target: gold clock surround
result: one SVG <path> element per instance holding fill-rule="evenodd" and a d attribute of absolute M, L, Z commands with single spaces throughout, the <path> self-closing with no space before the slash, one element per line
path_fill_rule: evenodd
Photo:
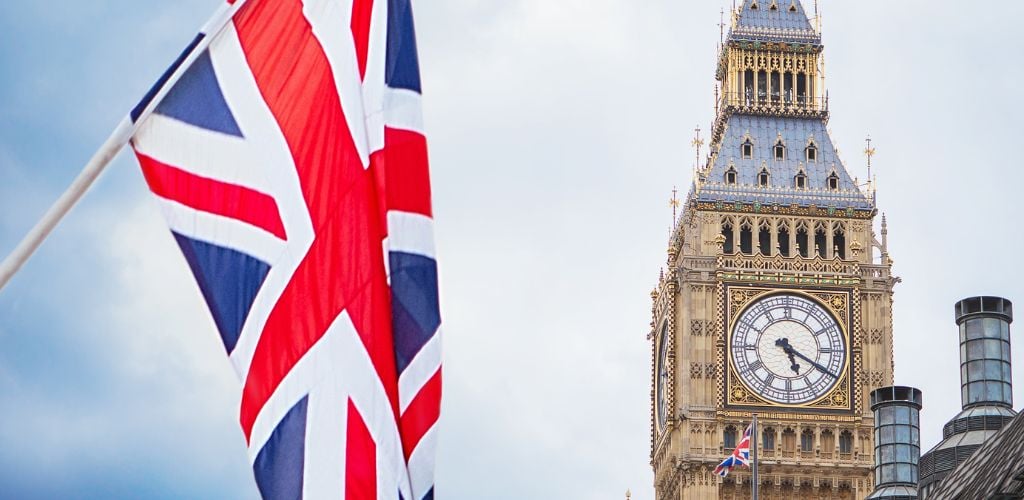
<path fill-rule="evenodd" d="M 850 306 L 859 294 L 851 289 L 822 289 L 806 290 L 795 288 L 761 287 L 746 285 L 723 283 L 722 295 L 728 298 L 721 309 L 723 316 L 718 323 L 722 328 L 720 334 L 721 354 L 720 363 L 727 368 L 722 390 L 720 406 L 732 410 L 746 410 L 753 411 L 783 408 L 796 411 L 807 410 L 819 413 L 823 411 L 853 414 L 855 406 L 850 394 L 857 394 L 859 387 L 851 374 L 855 372 L 853 353 L 856 339 L 849 333 L 856 330 L 855 317 Z M 802 296 L 818 304 L 831 314 L 837 321 L 845 341 L 846 355 L 841 377 L 832 389 L 814 401 L 801 404 L 784 404 L 764 399 L 749 389 L 738 376 L 732 357 L 730 340 L 735 323 L 748 306 L 761 299 L 780 294 L 788 294 Z"/>

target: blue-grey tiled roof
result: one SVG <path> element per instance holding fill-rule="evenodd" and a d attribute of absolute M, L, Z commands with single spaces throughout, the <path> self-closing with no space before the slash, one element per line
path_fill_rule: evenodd
<path fill-rule="evenodd" d="M 816 118 L 783 118 L 735 114 L 728 119 L 713 165 L 701 186 L 694 194 L 698 201 L 751 203 L 829 207 L 840 209 L 873 209 L 873 201 L 858 188 L 838 157 L 823 120 Z M 785 160 L 775 160 L 774 149 L 780 138 L 786 149 Z M 769 187 L 760 187 L 758 177 L 763 167 L 770 173 Z M 807 161 L 805 149 L 813 142 L 817 149 L 817 161 Z M 753 145 L 753 158 L 743 158 L 741 147 L 749 139 Z M 737 183 L 730 185 L 725 182 L 726 172 L 733 167 L 737 174 Z M 839 177 L 839 190 L 829 190 L 828 179 L 833 172 Z M 805 189 L 795 188 L 795 178 L 801 171 L 806 175 Z"/>
<path fill-rule="evenodd" d="M 743 6 L 740 11 L 739 26 L 744 27 L 750 27 L 803 30 L 812 30 L 811 23 L 800 1 L 794 0 L 776 0 L 776 10 L 771 8 L 772 0 L 744 0 Z M 758 8 L 752 10 L 751 6 L 756 2 Z M 791 11 L 791 7 L 795 7 L 795 11 Z"/>
<path fill-rule="evenodd" d="M 744 0 L 739 10 L 739 17 L 729 36 L 730 41 L 779 41 L 806 42 L 820 44 L 820 38 L 814 29 L 804 8 L 799 0 L 775 0 L 777 8 L 772 10 L 772 0 Z M 752 10 L 751 6 L 756 2 L 758 8 Z"/>

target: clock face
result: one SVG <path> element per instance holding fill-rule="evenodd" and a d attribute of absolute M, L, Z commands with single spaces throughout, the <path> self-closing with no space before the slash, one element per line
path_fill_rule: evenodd
<path fill-rule="evenodd" d="M 667 344 L 668 322 L 664 324 L 658 339 L 658 352 L 656 370 L 656 378 L 655 382 L 656 388 L 656 412 L 658 428 L 663 428 L 666 422 L 668 414 L 667 401 L 666 395 L 668 388 L 667 351 Z"/>
<path fill-rule="evenodd" d="M 833 316 L 814 300 L 798 295 L 784 294 L 770 296 L 753 303 L 742 313 L 733 329 L 731 340 L 731 357 L 739 377 L 748 388 L 763 398 L 776 403 L 791 405 L 805 404 L 819 399 L 830 392 L 840 380 L 847 365 L 846 342 L 841 328 Z"/>

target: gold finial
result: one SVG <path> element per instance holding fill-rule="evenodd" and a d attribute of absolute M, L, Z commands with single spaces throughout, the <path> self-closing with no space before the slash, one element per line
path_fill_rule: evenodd
<path fill-rule="evenodd" d="M 680 202 L 677 196 L 678 191 L 675 185 L 672 191 L 672 197 L 670 200 L 670 205 L 673 211 L 673 225 L 677 220 L 677 212 L 679 205 L 680 207 Z"/>
<path fill-rule="evenodd" d="M 700 163 L 701 149 L 705 141 L 700 136 L 701 132 L 701 128 L 699 126 L 695 128 L 695 137 L 692 143 L 696 150 L 695 170 L 700 169 Z"/>
<path fill-rule="evenodd" d="M 626 492 L 626 500 L 630 500 L 631 498 L 631 492 L 628 488 Z"/>
<path fill-rule="evenodd" d="M 867 164 L 868 180 L 871 181 L 872 177 L 871 171 L 872 163 L 872 158 L 876 153 L 876 149 L 872 147 L 872 140 L 869 135 L 866 140 L 866 147 L 864 151 L 867 158 Z"/>

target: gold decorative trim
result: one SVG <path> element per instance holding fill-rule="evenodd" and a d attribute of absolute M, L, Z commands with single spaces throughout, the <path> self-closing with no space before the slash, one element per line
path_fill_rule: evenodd
<path fill-rule="evenodd" d="M 706 211 L 736 213 L 747 213 L 797 216 L 804 217 L 827 217 L 866 220 L 872 220 L 876 214 L 877 209 L 863 209 L 828 207 L 790 205 L 737 202 L 714 202 L 698 201 L 695 208 L 700 211 Z"/>
<path fill-rule="evenodd" d="M 838 286 L 850 286 L 860 284 L 860 279 L 840 278 L 801 277 L 786 275 L 782 273 L 776 273 L 768 275 L 751 275 L 735 273 L 727 273 L 721 272 L 717 274 L 718 279 L 723 280 L 742 282 L 771 283 L 794 285 L 815 285 Z"/>
<path fill-rule="evenodd" d="M 720 410 L 715 413 L 718 418 L 749 420 L 753 413 L 757 413 L 759 420 L 763 420 L 767 423 L 772 420 L 776 420 L 784 422 L 803 421 L 823 422 L 860 423 L 863 419 L 859 416 L 841 415 L 805 414 L 799 413 L 741 410 Z"/>
<path fill-rule="evenodd" d="M 854 355 L 859 354 L 860 338 L 851 334 L 851 328 L 858 326 L 860 321 L 852 317 L 851 302 L 856 300 L 851 289 L 841 290 L 806 290 L 790 288 L 776 288 L 754 287 L 731 283 L 722 283 L 724 290 L 723 297 L 727 294 L 728 300 L 723 314 L 727 319 L 724 323 L 719 352 L 721 359 L 718 364 L 726 369 L 721 396 L 726 402 L 719 407 L 760 407 L 813 410 L 827 410 L 854 412 L 859 406 L 859 396 L 854 390 L 860 386 L 851 374 L 855 365 L 859 365 L 859 359 L 855 360 Z M 847 345 L 847 356 L 842 377 L 832 390 L 816 400 L 807 403 L 790 405 L 769 401 L 752 392 L 740 380 L 728 352 L 728 335 L 738 317 L 747 306 L 756 300 L 779 293 L 798 294 L 809 298 L 820 304 L 836 318 Z M 859 310 L 859 300 L 853 306 Z"/>

